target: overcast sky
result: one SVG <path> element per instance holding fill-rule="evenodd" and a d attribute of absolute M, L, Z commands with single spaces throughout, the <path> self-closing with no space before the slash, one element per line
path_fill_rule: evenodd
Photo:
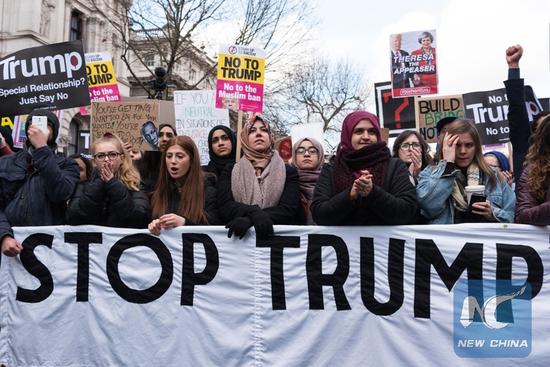
<path fill-rule="evenodd" d="M 550 97 L 550 0 L 526 0 L 520 1 L 498 0 L 395 0 L 391 1 L 331 0 L 319 0 L 317 10 L 320 21 L 318 28 L 319 48 L 325 54 L 335 58 L 348 58 L 361 68 L 371 83 L 390 80 L 389 34 L 430 29 L 437 29 L 437 63 L 441 95 L 496 89 L 504 87 L 502 82 L 507 76 L 507 65 L 504 57 L 506 48 L 513 44 L 521 44 L 524 48 L 524 55 L 520 64 L 522 76 L 534 89 L 538 97 Z"/>

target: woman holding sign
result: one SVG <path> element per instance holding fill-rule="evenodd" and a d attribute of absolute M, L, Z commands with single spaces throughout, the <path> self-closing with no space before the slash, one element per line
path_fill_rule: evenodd
<path fill-rule="evenodd" d="M 196 225 L 219 224 L 216 203 L 216 191 L 210 180 L 205 179 L 205 175 L 201 169 L 198 148 L 189 136 L 178 136 L 169 140 L 162 154 L 159 177 L 156 188 L 151 197 L 152 216 L 153 220 L 148 227 L 150 232 L 158 236 L 163 229 L 170 229 L 185 225 Z"/>
<path fill-rule="evenodd" d="M 385 225 L 408 224 L 414 219 L 417 207 L 415 191 L 405 164 L 399 158 L 391 158 L 390 151 L 382 139 L 378 119 L 375 115 L 365 111 L 357 111 L 348 115 L 344 120 L 341 135 L 341 139 L 335 158 L 323 167 L 315 189 L 311 208 L 314 222 L 321 225 Z"/>
<path fill-rule="evenodd" d="M 473 121 L 458 119 L 447 126 L 442 142 L 438 147 L 433 165 L 426 168 L 420 174 L 417 187 L 417 195 L 422 215 L 434 224 L 472 223 L 477 222 L 512 222 L 514 217 L 515 197 L 514 193 L 506 182 L 500 180 L 496 173 L 484 161 L 480 137 Z"/>
<path fill-rule="evenodd" d="M 520 179 L 517 193 L 516 220 L 519 223 L 538 225 L 550 225 L 550 116 L 547 116 L 539 125 L 534 136 L 533 144 L 529 148 L 526 160 L 527 165 L 524 170 Z"/>
<path fill-rule="evenodd" d="M 125 152 L 122 141 L 117 136 L 109 134 L 95 141 L 92 147 L 93 159 L 95 170 L 88 182 L 80 183 L 69 203 L 66 215 L 68 224 L 76 225 L 81 224 L 91 224 L 115 227 L 140 228 L 145 228 L 149 220 L 149 203 L 145 194 L 139 190 L 140 177 L 129 156 Z"/>
<path fill-rule="evenodd" d="M 294 168 L 285 164 L 274 147 L 274 141 L 268 123 L 260 116 L 254 115 L 245 125 L 240 136 L 244 156 L 235 164 L 228 164 L 220 176 L 218 186 L 218 205 L 223 220 L 228 222 L 226 226 L 229 230 L 228 234 L 230 238 L 233 234 L 242 239 L 250 227 L 254 226 L 257 238 L 264 238 L 273 233 L 273 224 L 295 224 L 299 213 L 299 195 L 298 174 Z"/>

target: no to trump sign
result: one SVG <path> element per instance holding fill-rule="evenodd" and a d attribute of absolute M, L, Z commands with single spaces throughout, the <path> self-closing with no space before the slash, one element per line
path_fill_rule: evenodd
<path fill-rule="evenodd" d="M 218 61 L 216 95 L 216 107 L 251 112 L 256 112 L 261 113 L 263 109 L 263 96 L 265 64 L 265 53 L 263 49 L 234 45 L 225 45 L 220 47 L 220 51 L 218 55 Z"/>

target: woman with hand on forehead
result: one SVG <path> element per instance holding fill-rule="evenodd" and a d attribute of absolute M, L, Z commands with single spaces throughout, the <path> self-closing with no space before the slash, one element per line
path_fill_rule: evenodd
<path fill-rule="evenodd" d="M 344 120 L 341 135 L 341 140 L 335 158 L 328 164 L 323 167 L 315 189 L 311 209 L 314 221 L 321 225 L 379 225 L 408 224 L 413 220 L 416 210 L 416 195 L 405 164 L 399 159 L 390 157 L 390 152 L 381 137 L 378 117 L 366 111 L 357 111 L 348 115 Z"/>
<path fill-rule="evenodd" d="M 300 197 L 301 206 L 304 213 L 304 220 L 300 221 L 305 222 L 309 225 L 315 225 L 310 209 L 311 201 L 312 203 L 314 189 L 320 174 L 322 166 L 324 162 L 324 152 L 321 143 L 312 138 L 303 138 L 296 142 L 293 147 L 293 151 L 292 164 L 298 172 L 299 177 Z"/>
<path fill-rule="evenodd" d="M 473 121 L 458 119 L 446 126 L 446 131 L 441 144 L 438 146 L 433 165 L 423 170 L 419 177 L 417 188 L 417 196 L 422 215 L 432 224 L 442 224 L 488 222 L 513 222 L 514 216 L 515 196 L 509 185 L 498 177 L 496 172 L 487 165 L 483 157 L 480 137 Z M 478 186 L 483 193 L 478 202 L 469 202 L 466 190 L 466 186 Z"/>
<path fill-rule="evenodd" d="M 92 148 L 93 161 L 95 169 L 90 180 L 79 184 L 69 203 L 66 215 L 68 224 L 76 225 L 81 224 L 91 224 L 115 227 L 138 228 L 145 228 L 149 220 L 149 202 L 147 196 L 139 190 L 140 179 L 138 171 L 134 167 L 130 158 L 124 149 L 122 141 L 115 135 L 108 134 L 94 142 Z"/>

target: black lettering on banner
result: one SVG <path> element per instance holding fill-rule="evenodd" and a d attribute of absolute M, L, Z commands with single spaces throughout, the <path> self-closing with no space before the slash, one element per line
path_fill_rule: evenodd
<path fill-rule="evenodd" d="M 173 268 L 172 257 L 168 249 L 161 240 L 156 237 L 146 234 L 136 234 L 123 237 L 115 243 L 108 253 L 106 266 L 108 279 L 114 291 L 122 298 L 129 302 L 141 304 L 151 302 L 161 297 L 167 291 L 171 284 L 173 277 Z M 152 250 L 158 258 L 162 267 L 161 274 L 157 282 L 152 286 L 144 290 L 137 290 L 129 288 L 121 279 L 118 266 L 122 255 L 127 249 L 143 246 Z"/>
<path fill-rule="evenodd" d="M 219 256 L 217 248 L 209 235 L 200 233 L 187 233 L 182 234 L 183 246 L 183 259 L 182 282 L 181 305 L 192 306 L 193 304 L 195 285 L 203 285 L 207 284 L 214 279 L 219 268 Z M 206 264 L 204 270 L 198 273 L 194 272 L 194 243 L 202 243 L 205 251 Z"/>
<path fill-rule="evenodd" d="M 102 244 L 102 234 L 95 232 L 73 232 L 71 233 L 65 233 L 64 240 L 67 243 L 77 244 L 78 252 L 77 256 L 78 262 L 77 274 L 76 301 L 79 302 L 88 302 L 89 280 L 89 247 L 91 243 Z"/>
<path fill-rule="evenodd" d="M 270 261 L 271 286 L 272 294 L 272 306 L 273 310 L 286 310 L 286 300 L 284 279 L 283 258 L 283 254 L 284 248 L 300 248 L 300 236 L 271 236 L 267 239 L 261 240 L 257 238 L 256 242 L 256 246 L 262 248 L 271 248 Z"/>
<path fill-rule="evenodd" d="M 361 291 L 361 297 L 364 304 L 367 309 L 377 315 L 390 315 L 397 311 L 402 306 L 404 298 L 403 286 L 404 266 L 404 240 L 390 238 L 389 243 L 389 249 L 387 271 L 383 271 L 382 273 L 388 274 L 388 278 L 390 291 L 390 296 L 388 301 L 384 303 L 378 302 L 374 295 L 375 291 L 374 250 L 373 238 L 360 237 Z"/>
<path fill-rule="evenodd" d="M 34 303 L 40 302 L 48 298 L 53 291 L 54 287 L 52 275 L 46 266 L 35 257 L 34 250 L 37 246 L 45 246 L 51 249 L 53 241 L 53 236 L 45 233 L 37 233 L 29 236 L 22 242 L 23 250 L 20 254 L 20 259 L 23 266 L 28 272 L 39 280 L 40 286 L 33 290 L 17 287 L 16 300 L 21 302 Z"/>
<path fill-rule="evenodd" d="M 468 287 L 469 294 L 475 294 L 482 297 L 482 283 L 483 243 L 466 243 L 450 267 L 447 264 L 436 244 L 432 240 L 424 239 L 416 239 L 415 272 L 414 317 L 421 318 L 430 318 L 430 297 L 431 269 L 432 265 L 449 291 L 450 291 L 465 269 L 468 276 L 468 280 L 480 280 L 480 282 L 469 282 Z"/>
<path fill-rule="evenodd" d="M 529 246 L 497 243 L 497 255 L 496 278 L 501 281 L 496 283 L 496 294 L 498 295 L 510 292 L 510 288 L 506 285 L 511 285 L 512 275 L 512 263 L 514 257 L 519 257 L 524 259 L 527 265 L 527 278 L 525 283 L 514 288 L 520 289 L 528 282 L 531 287 L 531 294 L 530 299 L 536 297 L 542 288 L 543 281 L 544 269 L 542 261 L 536 250 Z M 499 307 L 497 311 L 497 320 L 501 322 L 513 322 L 512 302 L 503 302 Z M 502 281 L 509 281 L 509 283 Z"/>
<path fill-rule="evenodd" d="M 343 286 L 349 274 L 349 253 L 346 245 L 342 238 L 334 235 L 310 234 L 308 237 L 308 245 L 306 265 L 310 309 L 324 309 L 323 293 L 322 286 L 332 286 L 337 310 L 347 310 L 351 309 L 343 288 Z M 336 268 L 333 274 L 322 274 L 322 255 L 321 251 L 323 246 L 329 246 L 333 247 L 336 253 Z"/>

